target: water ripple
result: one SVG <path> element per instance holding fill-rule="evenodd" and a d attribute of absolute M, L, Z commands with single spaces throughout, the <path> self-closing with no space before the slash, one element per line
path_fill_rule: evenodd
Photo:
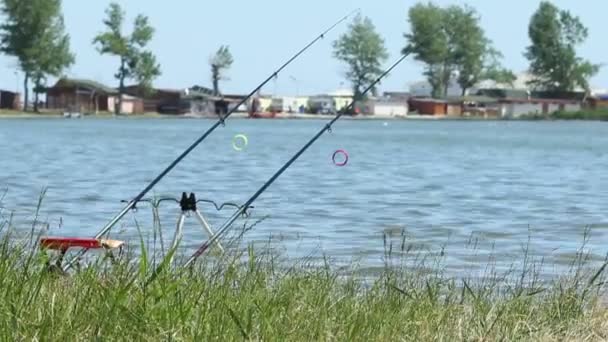
<path fill-rule="evenodd" d="M 392 122 L 387 126 L 378 126 L 371 122 L 343 121 L 310 148 L 255 204 L 254 217 L 271 216 L 246 235 L 247 240 L 266 243 L 271 235 L 278 238 L 290 257 L 306 256 L 315 251 L 343 259 L 358 258 L 364 267 L 381 267 L 384 250 L 383 234 L 388 234 L 397 247 L 405 236 L 411 251 L 435 254 L 445 246 L 447 270 L 455 274 L 471 267 L 484 268 L 490 258 L 505 270 L 522 256 L 522 246 L 528 246 L 531 254 L 554 259 L 559 270 L 581 245 L 586 226 L 592 229 L 592 237 L 586 246 L 593 251 L 592 260 L 600 260 L 608 248 L 608 172 L 608 125 L 591 123 L 459 122 Z M 49 220 L 58 234 L 92 235 L 134 195 L 193 140 L 214 122 L 203 120 L 84 120 L 4 120 L 0 126 L 0 155 L 4 158 L 0 175 L 0 189 L 10 189 L 2 204 L 15 213 L 15 221 L 29 228 L 41 189 L 48 188 L 40 216 Z M 226 127 L 215 132 L 160 183 L 152 193 L 180 196 L 183 191 L 220 202 L 244 202 L 322 126 L 321 121 L 231 120 Z M 128 215 L 116 232 L 123 230 L 125 238 L 138 240 L 136 221 L 144 230 L 152 226 L 151 211 L 142 207 L 138 212 Z M 180 210 L 166 203 L 161 209 L 164 234 L 170 237 Z M 204 239 L 204 233 L 190 218 L 185 235 L 191 248 Z M 338 147 L 348 151 L 352 161 L 345 167 L 337 168 L 331 162 L 331 155 Z M 238 133 L 247 134 L 251 141 L 246 152 L 232 150 L 231 138 Z M 232 209 L 217 214 L 212 208 L 202 207 L 213 226 L 218 226 L 232 214 Z"/>

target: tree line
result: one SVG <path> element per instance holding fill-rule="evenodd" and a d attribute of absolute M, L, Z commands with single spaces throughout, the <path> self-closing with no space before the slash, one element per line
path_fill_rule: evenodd
<path fill-rule="evenodd" d="M 442 7 L 429 2 L 415 4 L 407 13 L 410 29 L 404 36 L 406 43 L 402 53 L 411 53 L 416 60 L 424 63 L 424 75 L 432 88 L 432 96 L 436 98 L 446 97 L 450 82 L 457 82 L 464 94 L 481 80 L 492 80 L 502 84 L 512 84 L 516 79 L 514 73 L 501 65 L 502 55 L 487 37 L 480 23 L 480 16 L 473 7 L 454 5 Z M 60 0 L 0 0 L 4 21 L 0 25 L 0 52 L 15 57 L 24 76 L 24 110 L 28 111 L 29 89 L 32 81 L 35 97 L 34 108 L 37 112 L 38 97 L 46 88 L 46 82 L 49 77 L 60 77 L 75 61 L 75 56 L 70 47 L 70 36 L 66 33 Z M 572 91 L 579 86 L 589 92 L 589 79 L 599 72 L 601 66 L 590 62 L 577 55 L 576 48 L 587 39 L 588 31 L 579 18 L 547 1 L 543 1 L 530 20 L 528 34 L 531 42 L 524 54 L 530 63 L 529 70 L 533 77 L 529 84 L 532 88 L 553 91 Z M 161 75 L 161 68 L 153 52 L 146 48 L 156 32 L 145 15 L 138 15 L 133 24 L 133 31 L 124 33 L 125 14 L 118 3 L 110 3 L 103 23 L 105 30 L 93 38 L 92 43 L 101 55 L 112 55 L 118 59 L 117 79 L 119 98 L 114 111 L 120 111 L 126 80 L 136 81 L 145 93 L 150 93 L 154 79 Z M 382 66 L 389 56 L 384 40 L 369 18 L 358 15 L 349 26 L 348 31 L 333 42 L 333 56 L 347 65 L 346 78 L 351 82 L 356 99 L 360 99 L 363 90 L 382 73 Z M 209 60 L 213 89 L 216 95 L 220 95 L 219 82 L 227 79 L 227 71 L 234 61 L 228 46 L 221 46 Z"/>
<path fill-rule="evenodd" d="M 441 7 L 429 2 L 416 4 L 408 11 L 409 32 L 405 34 L 406 44 L 401 53 L 411 53 L 416 60 L 424 64 L 424 75 L 432 89 L 432 98 L 446 97 L 449 85 L 454 81 L 460 86 L 463 95 L 482 80 L 493 80 L 501 84 L 512 85 L 516 78 L 515 74 L 501 65 L 502 54 L 494 48 L 493 43 L 486 35 L 480 23 L 481 18 L 476 10 L 466 5 L 461 6 L 455 5 Z M 572 91 L 579 87 L 589 92 L 589 79 L 599 72 L 601 65 L 592 63 L 577 55 L 576 48 L 587 39 L 588 31 L 579 18 L 568 11 L 559 9 L 549 1 L 542 1 L 530 20 L 528 32 L 530 44 L 523 53 L 530 63 L 529 71 L 533 78 L 528 84 L 532 89 L 559 92 Z M 371 19 L 358 16 L 351 24 L 348 31 L 334 43 L 334 56 L 349 66 L 345 75 L 352 83 L 355 96 L 382 73 L 381 65 L 387 60 L 388 54 L 382 38 L 376 31 Z"/>
<path fill-rule="evenodd" d="M 61 6 L 61 0 L 1 0 L 0 10 L 5 20 L 0 25 L 0 52 L 16 58 L 20 69 L 24 75 L 24 110 L 28 111 L 30 82 L 33 82 L 34 99 L 34 110 L 38 111 L 38 95 L 46 91 L 46 82 L 49 77 L 61 77 L 67 69 L 75 63 L 75 56 L 70 47 L 70 36 L 66 32 Z M 146 49 L 155 32 L 147 16 L 139 15 L 135 18 L 132 33 L 124 33 L 125 13 L 118 3 L 111 3 L 106 11 L 103 23 L 105 30 L 93 38 L 92 43 L 101 55 L 116 56 L 119 62 L 117 71 L 114 75 L 118 82 L 119 97 L 114 111 L 119 112 L 122 107 L 122 99 L 125 92 L 125 80 L 135 80 L 145 93 L 151 93 L 153 80 L 161 75 L 161 67 L 152 51 Z M 219 81 L 226 78 L 226 71 L 233 62 L 232 56 L 227 46 L 222 46 L 210 60 L 214 90 L 219 95 Z"/>

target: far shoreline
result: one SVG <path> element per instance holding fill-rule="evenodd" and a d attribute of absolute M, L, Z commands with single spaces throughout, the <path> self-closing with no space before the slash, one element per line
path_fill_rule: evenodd
<path fill-rule="evenodd" d="M 44 113 L 0 111 L 0 119 L 12 120 L 25 119 L 29 120 L 46 119 L 67 119 L 74 120 L 83 119 L 87 120 L 106 119 L 133 120 L 156 119 L 162 119 L 217 120 L 218 116 L 206 115 L 195 115 L 187 114 L 183 115 L 169 114 L 150 113 L 126 115 L 115 115 L 111 113 L 87 114 L 77 118 L 65 118 L 62 113 L 57 113 L 43 112 Z M 345 115 L 340 118 L 345 120 L 368 121 L 475 121 L 557 121 L 605 121 L 605 120 L 586 118 L 588 119 L 569 119 L 549 117 L 531 117 L 525 116 L 517 118 L 508 118 L 473 116 L 420 115 L 410 115 L 405 116 L 401 115 L 361 115 L 355 116 Z M 249 118 L 247 113 L 237 112 L 230 115 L 230 119 L 273 120 L 332 120 L 336 115 L 318 114 L 286 114 L 282 113 L 278 114 L 273 118 Z"/>
<path fill-rule="evenodd" d="M 151 113 L 125 115 L 116 115 L 109 113 L 91 114 L 83 115 L 78 118 L 66 118 L 60 113 L 40 113 L 4 112 L 0 112 L 0 119 L 111 119 L 177 119 L 190 119 L 217 120 L 218 116 L 206 115 L 197 115 L 187 114 L 183 115 Z M 470 118 L 443 116 L 423 115 L 410 115 L 406 116 L 400 115 L 393 116 L 383 115 L 360 115 L 356 116 L 344 115 L 341 119 L 354 120 L 373 120 L 377 121 L 398 120 L 444 120 L 448 119 L 465 120 Z M 279 113 L 273 118 L 250 118 L 253 120 L 330 120 L 336 115 L 318 114 L 289 114 Z M 230 119 L 250 119 L 248 113 L 236 112 L 230 115 Z M 491 118 L 485 119 L 480 117 L 481 120 L 499 120 L 496 118 Z"/>

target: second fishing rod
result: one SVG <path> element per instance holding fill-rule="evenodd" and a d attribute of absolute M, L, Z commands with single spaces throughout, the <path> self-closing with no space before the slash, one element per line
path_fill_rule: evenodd
<path fill-rule="evenodd" d="M 97 240 L 106 234 L 131 210 L 143 199 L 146 194 L 150 191 L 173 169 L 202 142 L 229 117 L 240 107 L 245 103 L 290 64 L 315 44 L 322 39 L 330 32 L 354 14 L 361 10 L 356 9 L 333 24 L 294 55 L 254 89 L 225 115 L 220 117 L 220 119 L 195 141 L 167 167 L 138 194 L 114 217 L 93 237 Z M 63 268 L 64 271 L 70 270 L 74 262 L 85 254 L 87 250 L 82 250 L 73 257 Z"/>
<path fill-rule="evenodd" d="M 259 190 L 228 219 L 209 240 L 202 244 L 190 258 L 186 262 L 183 266 L 187 267 L 191 265 L 216 241 L 224 235 L 233 224 L 257 198 L 265 192 L 269 186 L 273 184 L 281 175 L 285 171 L 313 144 L 326 132 L 331 130 L 332 125 L 341 118 L 344 114 L 353 110 L 356 103 L 354 98 L 345 110 L 338 114 L 329 122 L 309 141 L 262 186 Z M 385 77 L 405 59 L 411 54 L 411 49 L 406 49 L 401 57 L 389 68 L 385 71 L 360 94 L 364 96 L 369 92 Z"/>

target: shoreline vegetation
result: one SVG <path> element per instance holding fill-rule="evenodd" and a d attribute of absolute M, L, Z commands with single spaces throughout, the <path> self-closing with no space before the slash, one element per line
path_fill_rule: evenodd
<path fill-rule="evenodd" d="M 356 266 L 338 267 L 326 258 L 320 263 L 305 258 L 294 261 L 283 257 L 268 245 L 250 245 L 241 249 L 243 234 L 256 225 L 243 226 L 224 246 L 232 246 L 225 255 L 206 255 L 192 268 L 171 267 L 170 258 L 182 259 L 173 250 L 157 250 L 157 240 L 150 241 L 140 232 L 140 239 L 113 258 L 91 255 L 68 275 L 53 271 L 51 254 L 39 248 L 37 241 L 48 232 L 48 225 L 35 219 L 32 227 L 17 231 L 10 219 L 0 211 L 0 297 L 0 335 L 3 340 L 207 340 L 374 341 L 414 340 L 478 341 L 528 340 L 543 341 L 568 340 L 602 341 L 608 338 L 608 307 L 605 300 L 607 259 L 595 268 L 585 247 L 586 235 L 581 249 L 572 257 L 569 273 L 552 280 L 539 278 L 544 265 L 524 250 L 521 263 L 512 266 L 511 271 L 498 272 L 490 261 L 484 274 L 471 278 L 451 278 L 444 275 L 440 256 L 428 258 L 411 254 L 405 244 L 385 243 L 384 267 L 370 276 Z"/>
<path fill-rule="evenodd" d="M 441 274 L 441 265 L 432 263 L 430 267 L 419 261 L 405 260 L 406 268 L 396 256 L 387 255 L 386 267 L 371 280 L 358 272 L 356 267 L 338 268 L 327 261 L 321 266 L 312 265 L 305 259 L 285 265 L 271 249 L 250 247 L 243 251 L 233 251 L 221 258 L 206 257 L 192 269 L 166 268 L 156 274 L 155 267 L 164 263 L 162 259 L 153 261 L 142 240 L 138 255 L 129 252 L 111 262 L 98 259 L 66 276 L 51 271 L 45 266 L 50 257 L 38 249 L 3 238 L 0 242 L 0 283 L 4 293 L 0 298 L 0 314 L 3 318 L 0 331 L 3 340 L 89 340 L 99 338 L 106 340 L 281 340 L 304 341 L 335 340 L 349 341 L 442 340 L 478 341 L 527 340 L 545 341 L 564 340 L 600 341 L 608 338 L 608 307 L 604 301 L 606 264 L 587 273 L 583 265 L 586 257 L 581 253 L 573 260 L 571 273 L 557 280 L 543 282 L 538 279 L 537 266 L 526 262 L 518 272 L 500 276 L 489 270 L 483 280 L 452 279 Z"/>
<path fill-rule="evenodd" d="M 550 114 L 531 114 L 510 118 L 475 116 L 459 116 L 417 115 L 399 116 L 377 115 L 344 116 L 343 119 L 360 120 L 432 120 L 493 121 L 537 121 L 541 120 L 550 121 L 608 121 L 608 109 L 599 109 L 595 110 L 585 110 L 574 112 L 557 112 Z M 108 112 L 94 114 L 88 114 L 81 117 L 84 118 L 100 119 L 107 118 L 134 119 L 209 119 L 216 120 L 218 116 L 207 115 L 199 116 L 150 113 L 126 115 L 118 115 Z M 28 113 L 16 111 L 4 110 L 0 110 L 0 119 L 64 119 L 63 113 L 53 112 Z M 312 120 L 325 119 L 331 119 L 335 115 L 311 114 L 290 114 L 280 113 L 272 120 L 283 119 L 308 119 Z M 241 119 L 248 118 L 248 113 L 232 113 L 231 118 Z"/>

